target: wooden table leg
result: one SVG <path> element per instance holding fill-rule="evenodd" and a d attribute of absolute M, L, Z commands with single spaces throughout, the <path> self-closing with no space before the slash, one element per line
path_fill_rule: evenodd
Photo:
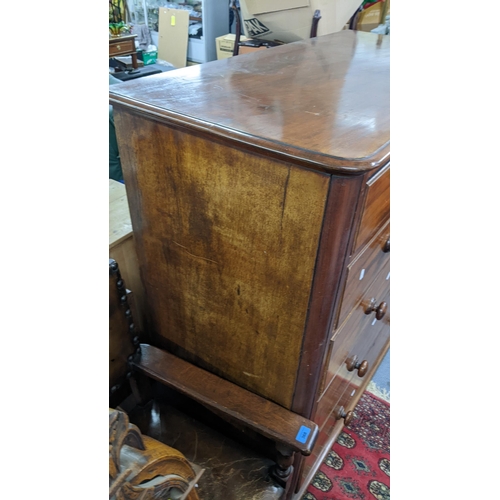
<path fill-rule="evenodd" d="M 132 66 L 134 69 L 138 69 L 138 62 L 137 55 L 138 54 L 134 53 L 132 55 L 131 53 L 132 61 Z"/>

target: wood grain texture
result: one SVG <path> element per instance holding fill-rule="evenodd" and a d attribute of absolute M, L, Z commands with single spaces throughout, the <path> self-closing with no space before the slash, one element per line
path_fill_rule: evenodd
<path fill-rule="evenodd" d="M 344 363 L 316 409 L 314 419 L 320 429 L 318 439 L 313 454 L 307 457 L 300 457 L 303 464 L 299 486 L 292 500 L 301 500 L 317 469 L 336 441 L 345 423 L 344 419 L 338 419 L 338 412 L 342 406 L 345 412 L 352 411 L 373 375 L 382 358 L 374 360 L 370 356 L 370 372 L 363 378 L 358 377 L 356 373 L 347 371 Z M 358 350 L 358 354 L 367 355 Z M 387 342 L 387 338 L 383 339 Z"/>
<path fill-rule="evenodd" d="M 366 306 L 358 293 L 345 307 L 345 316 L 361 313 L 353 328 L 326 353 L 338 319 L 348 268 L 389 218 L 389 190 L 384 175 L 377 181 L 373 174 L 389 165 L 389 37 L 349 31 L 327 36 L 124 83 L 110 90 L 138 257 L 151 320 L 152 344 L 260 396 L 310 420 L 317 402 L 324 369 L 326 382 L 338 385 L 333 399 L 339 399 L 348 388 L 350 377 L 366 382 L 344 366 L 353 348 L 359 357 L 370 350 L 372 340 L 361 336 L 364 324 L 374 320 L 363 313 Z M 339 427 L 329 419 L 334 408 L 324 408 L 324 430 L 330 440 Z M 298 481 L 301 459 L 295 459 L 296 468 L 285 496 L 288 500 Z M 375 264 L 366 284 L 385 290 L 375 275 L 380 265 Z M 321 464 L 318 456 L 307 463 L 316 468 Z M 253 419 L 251 410 L 239 416 Z M 326 370 L 333 359 L 333 372 Z"/>
<path fill-rule="evenodd" d="M 124 184 L 118 181 L 111 179 L 109 179 L 109 201 L 110 205 L 115 201 L 119 199 L 123 196 L 126 196 L 126 192 Z"/>
<path fill-rule="evenodd" d="M 324 358 L 331 335 L 331 324 L 339 304 L 338 297 L 346 270 L 347 249 L 352 242 L 353 235 L 351 228 L 353 224 L 359 197 L 359 193 L 363 180 L 362 176 L 342 178 L 332 177 L 322 232 L 320 248 L 318 254 L 314 283 L 312 288 L 308 319 L 302 347 L 301 357 L 292 410 L 309 418 L 313 409 L 316 394 L 322 377 L 321 372 Z"/>
<path fill-rule="evenodd" d="M 357 343 L 354 349 L 361 353 L 362 358 L 367 360 L 371 368 L 382 349 L 389 339 L 390 335 L 390 292 L 388 289 L 380 299 L 387 303 L 388 308 L 386 314 L 381 320 L 377 321 L 377 330 L 368 331 L 367 334 L 359 338 Z"/>
<path fill-rule="evenodd" d="M 320 402 L 318 404 L 315 413 L 314 420 L 317 424 L 321 432 L 329 432 L 330 430 L 327 422 L 332 415 L 340 400 L 347 388 L 351 380 L 356 374 L 342 370 L 342 377 L 339 373 L 332 381 Z"/>
<path fill-rule="evenodd" d="M 381 226 L 389 219 L 390 213 L 390 163 L 368 180 L 367 185 L 365 204 L 361 219 L 354 249 L 355 252 L 362 248 L 376 233 Z"/>
<path fill-rule="evenodd" d="M 334 416 L 332 411 L 323 429 L 319 434 L 314 453 L 307 457 L 300 455 L 296 455 L 296 462 L 298 467 L 302 465 L 301 472 L 301 476 L 294 494 L 290 500 L 302 500 L 305 493 L 316 472 L 318 467 L 322 463 L 343 430 L 344 424 L 343 420 L 335 420 Z M 343 394 L 337 402 L 337 406 L 344 406 L 345 410 L 353 411 L 389 348 L 388 330 L 384 329 L 386 336 L 383 340 L 386 342 L 382 345 L 374 346 L 374 351 L 378 348 L 378 355 L 372 358 L 369 353 L 367 357 L 373 360 L 370 370 L 364 379 L 357 378 L 356 383 L 350 382 L 347 386 Z"/>
<path fill-rule="evenodd" d="M 109 257 L 113 259 L 119 264 L 121 273 L 128 287 L 133 293 L 136 309 L 134 312 L 134 320 L 139 331 L 145 332 L 145 294 L 140 275 L 139 268 L 139 264 L 135 249 L 133 236 L 124 240 L 120 243 L 109 250 Z"/>
<path fill-rule="evenodd" d="M 125 180 L 131 193 L 129 200 L 143 283 L 146 289 L 155 340 L 161 346 L 178 349 L 175 353 L 286 407 L 291 407 L 309 301 L 310 291 L 329 183 L 329 176 L 248 154 L 165 127 L 153 121 L 138 120 L 126 113 L 120 111 L 115 119 L 121 128 L 131 130 L 131 136 L 120 144 Z"/>
<path fill-rule="evenodd" d="M 125 239 L 133 236 L 132 227 L 125 186 L 120 182 L 110 179 L 109 182 L 109 246 L 112 248 L 117 245 Z"/>
<path fill-rule="evenodd" d="M 346 359 L 353 355 L 359 355 L 359 347 L 363 342 L 366 337 L 373 337 L 377 335 L 381 328 L 381 321 L 375 321 L 374 314 L 366 315 L 364 309 L 364 305 L 365 301 L 359 303 L 339 330 L 334 332 L 332 340 L 333 346 L 329 354 L 329 360 L 326 366 L 325 381 L 324 387 L 318 400 L 321 401 L 328 390 L 330 385 L 335 379 L 342 369 Z M 379 300 L 385 295 L 389 285 L 376 280 L 370 288 L 367 297 L 371 297 L 371 292 L 379 291 Z"/>
<path fill-rule="evenodd" d="M 369 243 L 362 253 L 357 256 L 356 259 L 349 264 L 345 288 L 342 299 L 342 307 L 339 315 L 338 324 L 342 323 L 355 305 L 361 298 L 381 269 L 389 259 L 389 253 L 384 251 L 386 243 L 389 239 L 390 233 L 390 224 L 388 221 L 379 232 Z"/>
<path fill-rule="evenodd" d="M 129 55 L 136 51 L 133 41 L 129 40 L 116 40 L 113 44 L 109 43 L 109 56 L 112 57 L 123 55 Z M 111 38 L 110 41 L 111 43 Z"/>
<path fill-rule="evenodd" d="M 138 61 L 135 43 L 134 39 L 138 36 L 134 34 L 135 35 L 124 35 L 116 37 L 109 37 L 109 57 L 121 56 L 130 55 L 132 59 L 132 67 L 137 70 L 138 66 Z"/>
<path fill-rule="evenodd" d="M 176 126 L 188 127 L 200 133 L 242 144 L 252 150 L 265 148 L 270 154 L 328 172 L 357 173 L 383 165 L 389 159 L 389 71 L 390 37 L 346 30 L 338 33 L 284 45 L 241 57 L 235 57 L 151 76 L 146 79 L 136 79 L 110 89 L 110 101 L 116 109 L 125 104 L 136 111 Z"/>
<path fill-rule="evenodd" d="M 366 361 L 368 364 L 368 374 L 363 377 L 358 376 L 356 371 L 348 372 L 346 362 L 340 368 L 336 376 L 349 379 L 349 385 L 344 394 L 337 402 L 337 405 L 342 405 L 344 408 L 353 409 L 353 402 L 364 389 L 373 374 L 379 360 L 379 355 L 389 341 L 389 332 L 390 314 L 388 310 L 387 315 L 382 320 L 377 321 L 375 325 L 366 327 L 363 331 L 361 335 L 357 335 L 356 342 L 351 349 L 351 356 L 356 356 L 359 361 Z M 390 304 L 390 293 L 388 289 L 381 298 Z"/>
<path fill-rule="evenodd" d="M 134 363 L 136 369 L 142 373 L 188 396 L 194 400 L 214 410 L 219 414 L 223 414 L 272 440 L 285 445 L 296 451 L 306 455 L 310 454 L 316 440 L 318 430 L 316 424 L 267 400 L 245 390 L 238 386 L 153 346 L 141 344 L 141 359 Z M 299 439 L 299 432 L 305 427 L 308 431 L 304 439 Z"/>

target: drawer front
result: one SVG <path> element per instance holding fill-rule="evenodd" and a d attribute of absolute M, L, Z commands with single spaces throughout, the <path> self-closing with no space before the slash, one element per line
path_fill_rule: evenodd
<path fill-rule="evenodd" d="M 332 416 L 333 410 L 338 406 L 338 402 L 341 398 L 351 383 L 351 381 L 356 375 L 356 371 L 349 372 L 341 367 L 339 367 L 339 371 L 334 378 L 323 395 L 317 406 L 314 418 L 314 422 L 318 425 L 320 431 L 324 429 L 327 430 L 326 422 L 335 418 Z"/>
<path fill-rule="evenodd" d="M 304 466 L 301 477 L 305 478 L 311 468 L 315 463 L 318 457 L 323 451 L 327 442 L 333 431 L 335 425 L 338 421 L 338 412 L 341 406 L 347 411 L 352 408 L 347 407 L 357 393 L 358 388 L 365 378 L 361 378 L 357 375 L 356 371 L 350 372 L 344 366 L 339 374 L 335 378 L 321 402 L 318 406 L 314 420 L 317 424 L 319 428 L 319 435 L 312 454 L 304 459 Z"/>
<path fill-rule="evenodd" d="M 367 248 L 349 265 L 347 275 L 346 284 L 339 316 L 337 324 L 341 325 L 355 305 L 360 301 L 369 286 L 380 271 L 389 260 L 389 254 L 390 224 L 388 221 L 369 244 Z"/>
<path fill-rule="evenodd" d="M 365 304 L 370 302 L 375 303 L 376 307 L 383 305 L 379 310 L 379 314 L 385 311 L 381 318 L 377 320 L 377 312 L 373 311 L 369 314 L 367 314 L 369 327 L 367 327 L 355 337 L 354 341 L 350 350 L 353 354 L 357 355 L 361 362 L 361 357 L 368 351 L 369 347 L 378 337 L 384 326 L 388 322 L 390 302 L 389 303 L 390 291 L 390 275 L 389 270 L 390 264 L 388 261 L 382 269 L 376 279 L 374 286 L 370 287 L 365 297 L 362 302 L 362 307 L 356 308 L 365 310 Z M 369 368 L 373 366 L 373 362 L 369 362 Z"/>
<path fill-rule="evenodd" d="M 121 41 L 117 43 L 111 44 L 109 46 L 109 57 L 116 56 L 122 54 L 130 54 L 131 52 L 135 52 L 135 45 L 133 40 L 127 40 L 125 41 Z"/>
<path fill-rule="evenodd" d="M 357 337 L 357 342 L 352 346 L 348 355 L 341 363 L 333 379 L 326 390 L 318 404 L 314 420 L 321 430 L 327 430 L 328 426 L 335 423 L 335 411 L 342 405 L 346 410 L 352 398 L 356 395 L 361 384 L 366 381 L 366 377 L 376 360 L 375 352 L 380 352 L 388 337 L 383 333 L 386 323 L 381 320 L 374 325 L 370 324 L 361 331 Z M 360 371 L 351 365 L 349 371 L 349 361 L 356 361 L 367 363 L 365 374 L 360 376 Z"/>
<path fill-rule="evenodd" d="M 345 322 L 332 336 L 330 351 L 320 392 L 320 399 L 336 375 L 339 369 L 350 354 L 353 347 L 370 332 L 376 331 L 380 325 L 380 321 L 376 320 L 376 311 L 366 314 L 366 310 L 372 301 L 378 306 L 384 301 L 379 299 L 384 296 L 389 289 L 389 273 L 390 263 L 386 262 L 374 281 Z"/>
<path fill-rule="evenodd" d="M 385 293 L 379 297 L 387 303 L 388 307 L 384 317 L 376 321 L 372 328 L 365 327 L 356 337 L 356 341 L 351 350 L 351 355 L 356 355 L 360 361 L 366 361 L 368 365 L 368 371 L 364 377 L 360 377 L 357 370 L 348 371 L 345 360 L 338 369 L 336 375 L 318 404 L 314 419 L 320 429 L 317 454 L 321 452 L 336 423 L 341 406 L 345 412 L 354 411 L 353 402 L 354 398 L 359 394 L 360 387 L 368 382 L 367 377 L 375 365 L 377 359 L 384 348 L 389 338 L 390 312 L 390 291 L 386 288 Z M 385 270 L 376 277 L 378 282 L 384 281 L 388 283 L 383 274 Z M 316 457 L 312 457 L 308 462 L 306 458 L 306 466 L 311 467 Z"/>
<path fill-rule="evenodd" d="M 380 322 L 379 328 L 375 335 L 368 335 L 364 337 L 362 342 L 355 347 L 352 351 L 359 353 L 360 359 L 367 362 L 370 370 L 372 369 L 380 354 L 384 348 L 390 336 L 390 309 L 389 307 L 386 314 Z M 365 380 L 358 377 L 352 377 L 349 382 L 348 386 L 337 402 L 336 407 L 342 406 L 347 410 L 353 410 L 351 402 L 358 392 L 361 385 Z M 390 293 L 388 292 L 382 299 L 390 305 Z"/>
<path fill-rule="evenodd" d="M 352 393 L 365 379 L 359 376 L 358 370 L 348 371 L 347 362 L 356 356 L 358 362 L 368 361 L 368 372 L 376 359 L 367 359 L 366 354 L 370 348 L 377 349 L 378 342 L 374 348 L 375 343 L 388 321 L 385 314 L 381 320 L 377 320 L 374 314 L 365 314 L 363 308 L 358 308 L 350 317 L 340 331 L 336 333 L 330 346 L 330 355 L 325 386 L 319 398 L 314 419 L 320 428 L 325 425 L 335 407 L 340 405 L 341 397 L 347 392 Z M 376 291 L 379 298 L 384 302 L 389 296 L 389 281 L 384 279 L 387 268 L 382 271 L 369 291 Z"/>
<path fill-rule="evenodd" d="M 374 237 L 379 228 L 389 219 L 390 211 L 390 163 L 374 175 L 367 183 L 367 190 L 364 207 L 353 253 L 357 251 L 367 244 L 372 237 Z"/>
<path fill-rule="evenodd" d="M 358 377 L 353 377 L 350 381 L 344 392 L 337 402 L 334 410 L 337 411 L 342 406 L 346 412 L 354 410 L 352 403 L 353 400 L 358 393 L 359 388 L 364 381 L 365 380 Z"/>
<path fill-rule="evenodd" d="M 338 400 L 335 406 L 334 411 L 341 406 L 344 406 L 345 411 L 354 410 L 352 403 L 352 401 L 358 393 L 360 387 L 364 380 L 358 377 L 352 377 L 342 395 Z M 389 328 L 384 327 L 374 341 L 371 348 L 369 350 L 363 357 L 372 366 L 389 338 Z M 331 414 L 334 414 L 333 410 Z"/>
<path fill-rule="evenodd" d="M 382 350 L 386 344 L 387 341 L 390 337 L 390 291 L 382 298 L 388 305 L 387 313 L 380 322 L 381 327 L 376 336 L 368 339 L 368 346 L 364 357 L 368 362 L 370 366 L 373 366 Z"/>

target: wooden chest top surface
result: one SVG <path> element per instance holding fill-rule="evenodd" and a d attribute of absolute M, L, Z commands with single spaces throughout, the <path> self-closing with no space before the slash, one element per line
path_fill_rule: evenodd
<path fill-rule="evenodd" d="M 337 33 L 281 46 L 263 51 L 163 73 L 113 86 L 110 90 L 110 102 L 115 105 L 123 105 L 147 116 L 240 143 L 252 148 L 265 149 L 289 160 L 303 161 L 315 168 L 332 173 L 339 171 L 356 173 L 377 167 L 389 161 L 390 132 L 389 93 L 390 36 L 345 30 Z"/>

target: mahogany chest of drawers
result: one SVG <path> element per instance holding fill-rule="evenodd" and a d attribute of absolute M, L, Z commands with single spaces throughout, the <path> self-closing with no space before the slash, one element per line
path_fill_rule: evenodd
<path fill-rule="evenodd" d="M 110 92 L 141 275 L 147 299 L 150 336 L 157 345 L 318 423 L 321 431 L 313 456 L 296 458 L 293 492 L 298 498 L 338 434 L 389 346 L 389 182 L 390 167 L 389 122 L 389 37 L 348 30 L 267 50 L 139 79 L 112 88 Z"/>

